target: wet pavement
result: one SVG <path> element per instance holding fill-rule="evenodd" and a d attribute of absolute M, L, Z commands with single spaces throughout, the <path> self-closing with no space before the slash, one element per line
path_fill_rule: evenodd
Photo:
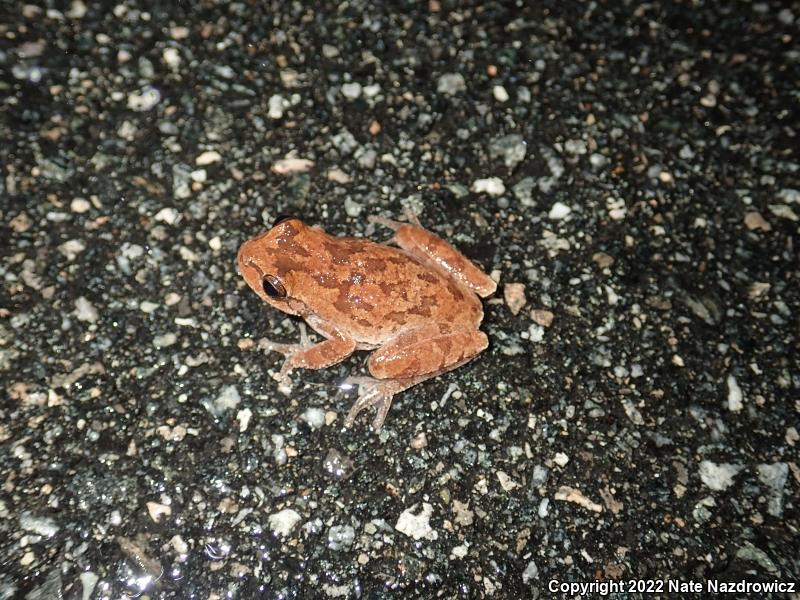
<path fill-rule="evenodd" d="M 559 583 L 623 582 L 617 598 L 675 597 L 667 586 L 707 582 L 786 583 L 800 579 L 798 525 L 800 374 L 798 355 L 798 82 L 797 6 L 766 3 L 452 3 L 436 0 L 389 9 L 375 3 L 111 3 L 107 7 L 78 1 L 0 6 L 0 197 L 3 289 L 0 298 L 0 598 L 544 598 L 564 593 Z M 297 342 L 299 323 L 261 302 L 236 272 L 236 249 L 285 212 L 335 233 L 385 240 L 390 234 L 367 222 L 367 215 L 401 216 L 407 209 L 499 280 L 498 293 L 484 305 L 490 348 L 467 365 L 398 395 L 379 434 L 363 413 L 351 430 L 341 425 L 356 394 L 339 388 L 346 375 L 366 373 L 363 352 L 328 370 L 295 372 L 291 390 L 277 384 L 281 355 L 258 350 L 260 338 Z M 763 597 L 800 597 L 786 589 Z"/>

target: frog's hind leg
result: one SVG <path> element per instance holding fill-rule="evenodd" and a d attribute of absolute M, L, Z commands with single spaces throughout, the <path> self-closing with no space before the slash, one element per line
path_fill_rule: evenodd
<path fill-rule="evenodd" d="M 369 220 L 393 229 L 395 233 L 390 241 L 394 243 L 428 267 L 456 280 L 481 297 L 486 297 L 495 292 L 497 285 L 491 278 L 454 247 L 438 236 L 420 226 L 418 221 L 414 220 L 416 224 L 403 223 L 382 217 L 372 216 Z"/>
<path fill-rule="evenodd" d="M 482 331 L 474 330 L 443 332 L 440 327 L 432 326 L 400 335 L 374 352 L 368 362 L 368 367 L 374 378 L 367 377 L 349 378 L 344 382 L 359 385 L 359 397 L 350 410 L 345 420 L 345 426 L 350 427 L 359 413 L 368 407 L 375 406 L 378 411 L 373 421 L 373 429 L 378 430 L 382 425 L 394 395 L 422 382 L 463 365 L 487 347 L 488 339 Z"/>

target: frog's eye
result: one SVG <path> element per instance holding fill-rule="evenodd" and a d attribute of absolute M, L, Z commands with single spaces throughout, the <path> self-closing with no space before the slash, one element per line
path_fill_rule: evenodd
<path fill-rule="evenodd" d="M 262 286 L 264 293 L 273 298 L 285 298 L 287 294 L 285 287 L 277 277 L 270 275 L 265 275 L 262 279 Z"/>
<path fill-rule="evenodd" d="M 274 227 L 283 222 L 289 220 L 296 218 L 295 216 L 287 214 L 279 214 L 274 221 L 272 226 Z"/>

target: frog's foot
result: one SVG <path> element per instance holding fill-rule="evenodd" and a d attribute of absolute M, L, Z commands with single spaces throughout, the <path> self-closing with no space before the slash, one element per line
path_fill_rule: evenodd
<path fill-rule="evenodd" d="M 421 224 L 417 216 L 409 207 L 405 207 L 403 213 L 407 221 L 408 222 L 403 222 L 376 215 L 372 215 L 368 217 L 368 221 L 370 222 L 379 224 L 396 231 L 401 227 L 411 224 L 421 228 Z"/>
<path fill-rule="evenodd" d="M 381 428 L 390 407 L 394 395 L 418 383 L 420 378 L 389 380 L 382 380 L 369 377 L 349 377 L 343 381 L 344 385 L 357 385 L 359 389 L 359 396 L 346 416 L 344 424 L 348 428 L 352 426 L 359 413 L 365 409 L 373 406 L 378 410 L 372 422 L 372 429 L 377 431 Z"/>
<path fill-rule="evenodd" d="M 301 342 L 297 344 L 275 342 L 266 338 L 260 339 L 258 343 L 258 349 L 270 352 L 278 352 L 282 354 L 286 357 L 280 371 L 276 377 L 279 382 L 284 385 L 291 385 L 291 381 L 289 375 L 296 365 L 297 360 L 294 358 L 312 345 L 310 340 L 304 323 L 299 323 Z"/>

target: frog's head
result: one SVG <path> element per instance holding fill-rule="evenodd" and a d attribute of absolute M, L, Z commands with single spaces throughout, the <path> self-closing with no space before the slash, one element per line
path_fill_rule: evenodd
<path fill-rule="evenodd" d="M 271 229 L 243 243 L 239 249 L 237 259 L 239 270 L 249 286 L 263 300 L 282 311 L 292 314 L 300 314 L 303 305 L 292 292 L 293 273 L 306 269 L 309 253 L 305 246 L 305 238 L 309 228 L 299 218 L 281 215 L 275 221 Z"/>

